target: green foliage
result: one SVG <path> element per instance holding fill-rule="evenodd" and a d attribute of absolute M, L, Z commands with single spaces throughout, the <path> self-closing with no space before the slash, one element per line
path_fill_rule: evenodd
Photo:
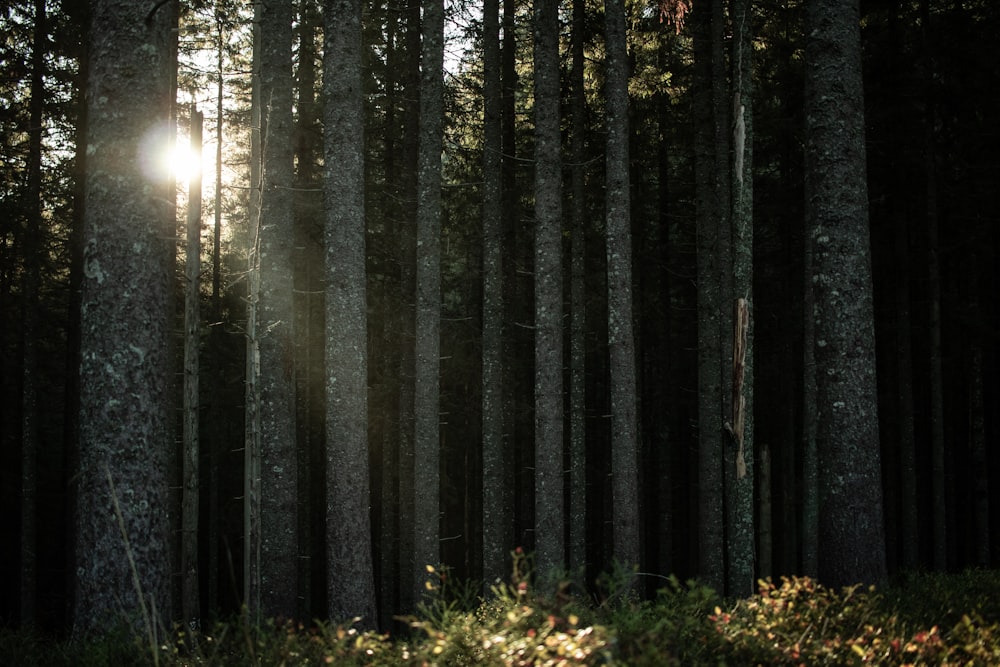
<path fill-rule="evenodd" d="M 995 664 L 1000 654 L 996 624 L 985 624 L 978 616 L 964 615 L 950 631 L 942 630 L 943 625 L 913 625 L 901 619 L 900 609 L 872 588 L 849 587 L 837 592 L 806 578 L 783 578 L 780 585 L 769 580 L 761 582 L 758 596 L 737 602 L 728 613 L 717 607 L 710 618 L 725 645 L 722 650 L 727 664 L 765 665 L 854 665 L 869 664 L 892 665 L 964 665 Z M 976 609 L 981 593 L 966 588 L 967 597 L 962 601 L 948 593 L 952 600 L 968 609 Z M 896 600 L 909 599 L 908 593 Z"/>
<path fill-rule="evenodd" d="M 709 619 L 711 611 L 720 602 L 717 594 L 710 588 L 692 580 L 682 583 L 674 576 L 670 576 L 666 587 L 660 591 L 654 601 L 638 602 L 626 599 L 617 604 L 603 604 L 601 608 L 602 618 L 614 631 L 622 654 L 629 665 L 641 666 L 713 664 L 720 646 Z"/>
<path fill-rule="evenodd" d="M 1000 627 L 998 615 L 999 572 L 974 571 L 955 575 L 910 575 L 881 591 L 856 586 L 834 591 L 806 578 L 783 578 L 780 582 L 762 581 L 757 596 L 728 602 L 704 585 L 671 577 L 654 600 L 640 601 L 630 595 L 637 573 L 622 569 L 602 578 L 598 604 L 579 594 L 571 583 L 533 587 L 528 556 L 516 551 L 512 582 L 496 586 L 486 598 L 480 598 L 472 584 L 450 581 L 447 569 L 430 568 L 429 594 L 409 623 L 412 633 L 399 637 L 361 631 L 351 625 L 270 623 L 253 627 L 244 615 L 202 633 L 180 629 L 158 648 L 160 665 L 311 665 L 432 666 L 683 665 L 1000 665 Z M 84 665 L 149 664 L 149 648 L 123 631 L 88 642 L 57 643 L 31 632 L 0 631 L 0 665 Z"/>

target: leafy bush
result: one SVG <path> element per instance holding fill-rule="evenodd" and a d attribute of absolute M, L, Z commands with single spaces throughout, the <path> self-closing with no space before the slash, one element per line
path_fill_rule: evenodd
<path fill-rule="evenodd" d="M 784 578 L 779 582 L 761 581 L 757 596 L 726 602 L 708 587 L 670 577 L 655 599 L 643 602 L 634 597 L 635 571 L 617 570 L 603 580 L 597 603 L 567 581 L 533 586 L 525 554 L 517 551 L 513 582 L 495 587 L 487 599 L 480 599 L 477 586 L 452 582 L 447 572 L 433 569 L 429 595 L 409 622 L 410 635 L 392 638 L 349 625 L 272 623 L 254 626 L 243 616 L 201 633 L 180 629 L 156 651 L 159 666 L 300 665 L 440 666 L 489 665 L 520 666 L 621 665 L 640 667 L 651 665 L 1000 665 L 1000 573 L 977 571 L 956 575 L 911 575 L 880 591 L 856 586 L 834 591 L 806 578 Z M 100 665 L 151 664 L 153 653 L 141 641 L 116 631 L 90 642 L 57 643 L 33 633 L 0 631 L 0 665 Z"/>

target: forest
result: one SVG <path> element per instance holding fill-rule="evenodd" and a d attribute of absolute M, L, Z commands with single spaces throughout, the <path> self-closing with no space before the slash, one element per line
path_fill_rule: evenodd
<path fill-rule="evenodd" d="M 672 576 L 695 579 L 724 596 L 749 596 L 764 577 L 809 576 L 829 586 L 882 582 L 906 572 L 950 572 L 1000 566 L 1000 460 L 997 413 L 998 285 L 1000 154 L 1000 5 L 988 0 L 553 0 L 1 0 L 0 19 L 0 625 L 84 637 L 123 619 L 138 629 L 152 618 L 195 625 L 245 610 L 253 618 L 356 620 L 359 627 L 390 629 L 447 575 L 488 595 L 492 584 L 530 573 L 537 585 L 601 598 L 607 572 L 624 576 L 627 595 L 648 599 Z"/>

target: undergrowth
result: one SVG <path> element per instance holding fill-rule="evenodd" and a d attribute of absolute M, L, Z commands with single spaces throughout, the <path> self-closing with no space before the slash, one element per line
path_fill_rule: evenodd
<path fill-rule="evenodd" d="M 954 575 L 910 574 L 879 590 L 857 586 L 834 591 L 804 577 L 760 581 L 758 594 L 741 600 L 724 600 L 698 582 L 667 578 L 654 600 L 639 600 L 634 593 L 638 574 L 621 569 L 602 579 L 598 595 L 587 594 L 569 579 L 542 586 L 521 575 L 481 596 L 478 587 L 450 580 L 447 572 L 428 567 L 433 582 L 414 616 L 402 619 L 410 631 L 395 637 L 357 629 L 357 625 L 270 623 L 254 626 L 243 616 L 201 632 L 180 629 L 155 649 L 158 664 L 170 667 L 193 665 L 233 666 L 258 665 L 430 666 L 499 665 L 515 666 L 622 665 L 1000 665 L 1000 571 L 972 571 Z M 31 632 L 0 631 L 0 665 L 115 665 L 150 664 L 153 648 L 119 631 L 87 643 L 55 643 Z M 526 572 L 527 555 L 515 551 L 515 572 Z"/>

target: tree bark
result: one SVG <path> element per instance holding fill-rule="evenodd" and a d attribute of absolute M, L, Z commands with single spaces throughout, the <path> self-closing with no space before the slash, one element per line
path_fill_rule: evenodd
<path fill-rule="evenodd" d="M 368 401 L 364 178 L 364 121 L 362 91 L 361 1 L 329 1 L 325 3 L 326 46 L 324 55 L 325 131 L 325 157 L 324 180 L 328 202 L 325 228 L 327 293 L 326 317 L 327 475 L 327 580 L 329 617 L 338 620 L 361 619 L 361 624 L 370 628 L 376 621 L 370 506 L 367 429 Z"/>
<path fill-rule="evenodd" d="M 510 458 L 504 433 L 503 340 L 504 291 L 502 245 L 502 108 L 499 0 L 485 0 L 483 11 L 483 60 L 484 82 L 483 101 L 484 115 L 482 223 L 483 227 L 483 309 L 482 313 L 483 339 L 482 366 L 483 380 L 482 415 L 483 445 L 482 481 L 483 495 L 483 581 L 486 589 L 506 577 L 507 553 L 512 546 L 512 496 L 510 487 L 509 462 Z"/>
<path fill-rule="evenodd" d="M 586 304 L 585 283 L 586 239 L 588 223 L 586 200 L 586 97 L 584 67 L 585 63 L 584 36 L 586 9 L 584 0 L 574 0 L 571 39 L 571 85 L 572 159 L 571 184 L 570 314 L 569 436 L 570 448 L 569 567 L 573 574 L 584 575 L 587 561 L 587 530 L 586 385 Z"/>
<path fill-rule="evenodd" d="M 612 463 L 614 559 L 626 567 L 640 566 L 641 558 L 639 507 L 637 394 L 632 303 L 633 299 L 629 139 L 628 57 L 626 35 L 626 14 L 624 0 L 605 0 L 607 70 L 605 87 L 607 126 L 606 161 L 606 246 L 608 301 L 608 331 L 612 432 Z"/>
<path fill-rule="evenodd" d="M 30 79 L 28 172 L 26 197 L 27 207 L 22 249 L 24 265 L 22 280 L 22 385 L 21 408 L 21 563 L 20 620 L 23 627 L 33 626 L 37 620 L 38 468 L 39 445 L 38 420 L 38 349 L 37 344 L 40 304 L 43 208 L 42 197 L 42 139 L 44 128 L 43 110 L 45 74 L 44 45 L 48 33 L 45 0 L 35 0 Z"/>
<path fill-rule="evenodd" d="M 813 262 L 811 277 L 815 298 L 815 350 L 817 393 L 817 437 L 820 501 L 819 528 L 819 578 L 829 586 L 880 582 L 886 574 L 874 350 L 875 352 L 865 158 L 859 17 L 857 0 L 810 0 L 806 2 L 806 188 L 807 222 Z"/>
<path fill-rule="evenodd" d="M 694 110 L 698 119 L 695 140 L 695 159 L 697 236 L 698 441 L 698 573 L 704 583 L 721 593 L 725 584 L 723 492 L 722 356 L 720 297 L 722 288 L 719 276 L 728 268 L 719 253 L 720 226 L 723 215 L 720 207 L 717 157 L 715 141 L 716 127 L 712 40 L 714 27 L 711 12 L 696 12 L 692 19 L 695 61 Z"/>
<path fill-rule="evenodd" d="M 200 460 L 199 415 L 200 408 L 199 393 L 200 332 L 201 326 L 200 303 L 202 175 L 200 170 L 189 178 L 186 231 L 184 345 L 183 394 L 183 448 L 181 530 L 181 591 L 182 618 L 184 622 L 197 624 L 200 614 L 199 543 L 199 464 Z M 190 152 L 201 162 L 203 115 L 192 106 L 190 124 Z"/>
<path fill-rule="evenodd" d="M 170 11 L 163 9 L 150 13 L 146 6 L 98 1 L 92 3 L 89 58 L 86 200 L 81 308 L 80 427 L 79 468 L 75 479 L 76 513 L 75 577 L 73 633 L 77 638 L 96 633 L 121 620 L 143 631 L 155 647 L 153 624 L 171 617 L 167 462 L 169 401 L 162 395 L 169 382 L 167 302 L 170 282 L 162 234 L 171 221 L 173 195 L 156 159 L 168 144 L 163 128 L 170 128 Z"/>
<path fill-rule="evenodd" d="M 261 208 L 257 232 L 259 283 L 256 340 L 259 352 L 260 494 L 260 612 L 267 616 L 296 617 L 298 610 L 298 550 L 297 495 L 298 472 L 296 447 L 293 306 L 293 268 L 292 255 L 294 220 L 290 187 L 293 183 L 292 80 L 291 55 L 293 18 L 290 3 L 262 2 L 260 21 L 260 86 L 262 157 Z"/>
<path fill-rule="evenodd" d="M 752 86 L 753 80 L 752 14 L 749 0 L 731 0 L 730 7 L 733 33 L 732 48 L 732 146 L 731 175 L 732 299 L 734 306 L 734 334 L 732 414 L 733 444 L 726 449 L 726 469 L 727 594 L 740 596 L 751 595 L 755 590 L 754 496 L 753 324 L 753 257 Z"/>
<path fill-rule="evenodd" d="M 563 467 L 563 414 L 562 249 L 561 245 L 562 193 L 560 147 L 559 17 L 557 0 L 534 0 L 534 10 L 535 198 L 534 304 L 535 312 L 535 512 L 536 565 L 541 582 L 558 575 L 564 569 L 565 529 Z"/>
<path fill-rule="evenodd" d="M 443 141 L 443 80 L 444 8 L 442 0 L 423 0 L 422 4 L 421 45 L 420 112 L 416 246 L 416 300 L 415 377 L 414 434 L 415 465 L 414 470 L 415 600 L 423 595 L 428 577 L 427 567 L 440 565 L 440 360 L 441 260 L 440 238 L 441 228 L 441 153 Z"/>

